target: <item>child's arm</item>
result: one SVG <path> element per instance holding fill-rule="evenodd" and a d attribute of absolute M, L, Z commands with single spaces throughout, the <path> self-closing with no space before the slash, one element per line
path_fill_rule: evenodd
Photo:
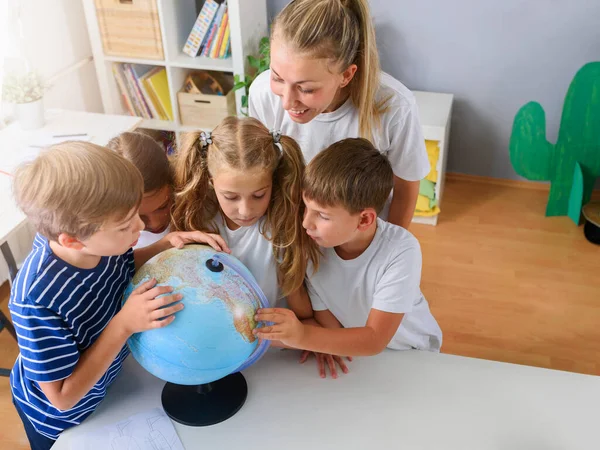
<path fill-rule="evenodd" d="M 71 374 L 64 379 L 48 382 L 38 382 L 41 389 L 51 403 L 60 410 L 68 410 L 74 407 L 94 386 L 106 372 L 125 344 L 127 339 L 134 333 L 166 326 L 174 320 L 174 314 L 183 308 L 183 303 L 173 304 L 182 298 L 181 294 L 167 295 L 156 299 L 157 296 L 171 292 L 173 288 L 166 286 L 154 287 L 156 280 L 149 280 L 133 292 L 119 313 L 114 316 L 91 347 L 86 350 L 81 354 Z"/>
<path fill-rule="evenodd" d="M 300 320 L 309 319 L 313 318 L 313 311 L 310 299 L 304 283 L 300 288 L 287 296 L 287 300 L 289 308 L 291 309 Z"/>
<path fill-rule="evenodd" d="M 325 328 L 343 328 L 341 324 L 337 318 L 328 310 L 321 310 L 317 311 L 314 311 L 314 317 L 317 323 L 321 326 Z"/>
<path fill-rule="evenodd" d="M 402 227 L 408 230 L 413 217 L 419 192 L 420 181 L 407 181 L 398 177 L 394 176 L 394 189 L 388 217 L 389 222 Z"/>
<path fill-rule="evenodd" d="M 365 327 L 332 329 L 302 324 L 296 317 L 291 310 L 279 308 L 268 308 L 260 310 L 256 316 L 256 320 L 273 322 L 273 325 L 255 329 L 254 333 L 261 339 L 273 339 L 278 340 L 289 346 L 312 351 L 336 355 L 355 356 L 368 356 L 377 354 L 384 350 L 396 332 L 403 317 L 403 313 L 390 313 L 372 309 L 370 313 Z"/>
<path fill-rule="evenodd" d="M 220 235 L 198 231 L 191 231 L 189 232 L 174 232 L 170 233 L 152 245 L 134 251 L 135 268 L 138 269 L 146 262 L 154 256 L 159 253 L 173 247 L 180 248 L 189 243 L 204 243 L 209 245 L 216 250 L 230 253 L 230 250 L 226 243 Z"/>

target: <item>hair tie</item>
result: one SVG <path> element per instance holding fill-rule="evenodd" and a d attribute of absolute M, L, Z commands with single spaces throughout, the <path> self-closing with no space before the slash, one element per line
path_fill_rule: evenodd
<path fill-rule="evenodd" d="M 281 132 L 276 130 L 271 130 L 270 133 L 272 135 L 275 146 L 278 148 L 279 152 L 279 157 L 281 158 L 283 154 L 283 148 L 280 142 L 281 134 Z"/>
<path fill-rule="evenodd" d="M 207 132 L 203 131 L 200 134 L 199 138 L 201 143 L 201 147 L 204 149 L 205 148 L 209 145 L 213 143 L 212 139 L 212 135 L 210 131 Z"/>

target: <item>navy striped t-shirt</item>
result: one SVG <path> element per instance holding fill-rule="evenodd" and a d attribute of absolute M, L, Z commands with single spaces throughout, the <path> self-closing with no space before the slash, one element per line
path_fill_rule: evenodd
<path fill-rule="evenodd" d="M 50 382 L 65 379 L 71 375 L 83 351 L 90 347 L 120 308 L 123 293 L 135 270 L 133 249 L 120 256 L 102 257 L 97 267 L 90 269 L 77 268 L 61 260 L 52 252 L 47 239 L 38 234 L 35 238 L 33 248 L 18 274 L 12 287 L 9 308 L 17 334 L 20 353 L 12 370 L 10 379 L 13 396 L 39 433 L 51 439 L 56 439 L 62 431 L 78 424 L 91 414 L 104 397 L 107 389 L 121 369 L 122 363 L 129 353 L 125 345 L 107 371 L 94 386 L 72 409 L 63 411 L 53 407 L 40 388 L 38 382 Z"/>

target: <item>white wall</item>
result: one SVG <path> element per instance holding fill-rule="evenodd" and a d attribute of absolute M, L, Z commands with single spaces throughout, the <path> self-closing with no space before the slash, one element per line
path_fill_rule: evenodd
<path fill-rule="evenodd" d="M 6 7 L 8 21 L 6 31 L 6 52 L 10 58 L 6 62 L 5 70 L 10 70 L 22 64 L 24 59 L 45 79 L 92 55 L 82 4 L 80 0 L 7 0 Z M 89 62 L 79 69 L 58 79 L 44 97 L 46 108 L 57 108 L 98 112 L 102 112 L 102 104 L 93 63 Z M 19 28 L 19 18 L 22 25 Z"/>

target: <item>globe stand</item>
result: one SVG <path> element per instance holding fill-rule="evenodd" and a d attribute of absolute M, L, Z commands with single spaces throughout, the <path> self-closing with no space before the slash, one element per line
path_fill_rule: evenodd
<path fill-rule="evenodd" d="M 167 415 L 172 419 L 182 424 L 190 426 L 207 426 L 216 424 L 226 420 L 238 412 L 244 404 L 247 397 L 247 384 L 243 375 L 239 372 L 227 376 L 214 382 L 192 386 L 181 385 L 170 383 L 166 383 L 163 389 L 161 398 L 163 407 Z"/>

